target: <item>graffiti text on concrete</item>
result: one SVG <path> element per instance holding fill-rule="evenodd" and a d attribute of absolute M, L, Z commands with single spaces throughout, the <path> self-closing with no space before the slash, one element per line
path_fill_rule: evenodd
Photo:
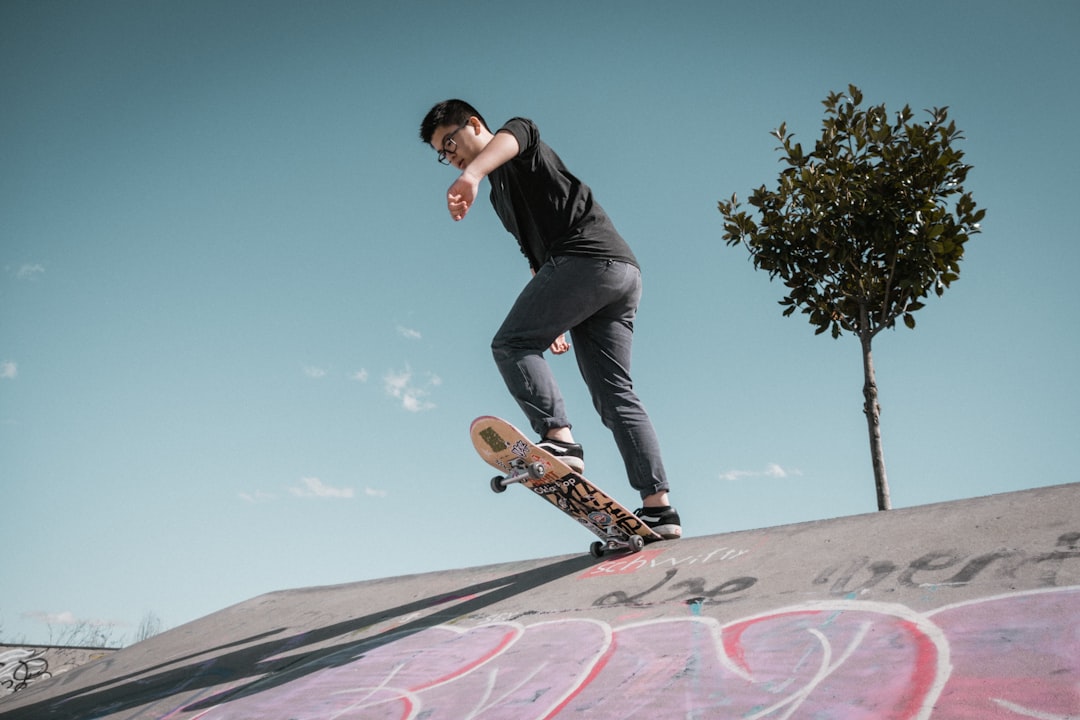
<path fill-rule="evenodd" d="M 1005 718 L 1071 718 L 1080 712 L 1076 686 L 1080 664 L 1080 587 L 1011 594 L 919 613 L 902 605 L 840 599 L 794 606 L 725 624 L 692 610 L 684 618 L 650 620 L 613 627 L 593 619 L 565 619 L 534 624 L 492 623 L 469 628 L 441 625 L 378 644 L 360 642 L 316 665 L 294 669 L 296 679 L 277 678 L 271 688 L 211 707 L 196 717 L 206 720 L 313 718 L 317 717 L 374 720 L 546 719 L 576 717 L 730 717 L 768 719 L 818 716 L 850 719 Z M 1000 638 L 1008 637 L 1008 652 L 1002 650 Z M 1058 618 L 1042 624 L 1037 618 Z"/>

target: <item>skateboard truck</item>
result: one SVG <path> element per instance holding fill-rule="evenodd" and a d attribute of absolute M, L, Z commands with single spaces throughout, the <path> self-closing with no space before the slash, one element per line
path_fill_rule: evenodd
<path fill-rule="evenodd" d="M 605 541 L 594 541 L 590 547 L 590 553 L 597 558 L 601 558 L 606 552 L 615 551 L 628 550 L 634 554 L 644 549 L 645 541 L 640 535 L 631 535 L 627 538 L 622 537 L 612 526 L 607 529 L 609 536 Z"/>
<path fill-rule="evenodd" d="M 504 492 L 510 485 L 531 480 L 541 480 L 547 472 L 546 466 L 541 462 L 526 463 L 525 460 L 519 458 L 511 462 L 510 473 L 506 476 L 496 476 L 491 479 L 491 487 L 494 492 L 499 493 Z"/>

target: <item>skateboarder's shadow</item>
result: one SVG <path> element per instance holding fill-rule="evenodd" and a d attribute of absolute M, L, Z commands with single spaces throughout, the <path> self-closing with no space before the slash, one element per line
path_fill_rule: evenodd
<path fill-rule="evenodd" d="M 150 705 L 177 694 L 178 699 L 198 697 L 198 691 L 226 684 L 241 684 L 182 706 L 177 712 L 196 712 L 270 690 L 321 670 L 347 665 L 375 649 L 447 622 L 466 617 L 509 598 L 527 593 L 555 580 L 580 571 L 596 563 L 590 556 L 574 556 L 540 567 L 476 583 L 347 620 L 281 637 L 286 627 L 165 661 L 153 667 L 136 669 L 121 677 L 106 677 L 88 688 L 75 682 L 76 687 L 64 695 L 47 694 L 37 703 L 13 709 L 4 719 L 66 717 L 92 717 Z M 368 637 L 333 642 L 366 628 L 419 613 L 423 615 Z M 67 674 L 75 675 L 94 666 L 90 665 Z"/>

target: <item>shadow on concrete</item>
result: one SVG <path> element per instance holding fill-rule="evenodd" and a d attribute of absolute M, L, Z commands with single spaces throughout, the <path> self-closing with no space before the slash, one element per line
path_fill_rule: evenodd
<path fill-rule="evenodd" d="M 171 712 L 195 712 L 283 685 L 322 669 L 345 665 L 372 650 L 459 617 L 470 615 L 501 601 L 534 590 L 554 580 L 582 571 L 596 562 L 589 556 L 576 556 L 530 570 L 474 584 L 359 617 L 271 641 L 283 629 L 260 634 L 146 668 L 87 687 L 78 688 L 9 710 L 0 705 L 4 720 L 44 720 L 48 718 L 88 718 L 140 708 L 166 699 L 178 693 L 210 689 L 226 683 L 241 683 L 236 687 L 193 700 L 189 694 L 185 705 Z M 451 609 L 435 612 L 370 637 L 323 647 L 314 646 L 386 621 L 454 602 Z M 253 642 L 257 644 L 230 650 Z"/>

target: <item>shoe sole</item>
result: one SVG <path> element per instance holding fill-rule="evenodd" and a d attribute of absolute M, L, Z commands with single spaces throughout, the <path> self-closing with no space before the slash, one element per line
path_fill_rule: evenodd
<path fill-rule="evenodd" d="M 682 530 L 680 526 L 672 525 L 661 525 L 651 528 L 651 529 L 666 540 L 670 540 L 681 539 L 682 535 Z"/>
<path fill-rule="evenodd" d="M 559 459 L 573 471 L 578 474 L 583 475 L 584 473 L 584 462 L 578 459 L 571 457 L 559 457 Z"/>

